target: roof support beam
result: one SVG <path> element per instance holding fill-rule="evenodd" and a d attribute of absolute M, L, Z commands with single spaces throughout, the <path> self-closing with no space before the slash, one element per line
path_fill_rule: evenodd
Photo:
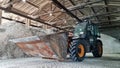
<path fill-rule="evenodd" d="M 75 6 L 74 6 L 67 8 L 71 11 L 75 10 L 82 9 L 86 6 L 90 5 L 104 1 L 102 0 L 97 0 L 99 1 L 92 2 L 82 3 Z"/>
<path fill-rule="evenodd" d="M 28 1 L 25 2 L 39 9 L 39 7 L 32 3 Z"/>
<path fill-rule="evenodd" d="M 69 15 L 77 20 L 77 21 L 82 22 L 82 20 L 81 20 L 69 10 L 58 1 L 56 0 L 52 0 L 55 5 L 62 9 Z"/>
<path fill-rule="evenodd" d="M 100 21 L 102 22 L 96 24 L 100 25 L 108 25 L 110 24 L 106 22 L 109 22 L 108 20 L 103 20 L 105 21 Z M 112 19 L 114 20 L 110 20 L 110 22 L 111 22 L 115 22 L 120 21 L 119 19 Z M 111 24 L 112 24 L 113 23 L 111 23 Z M 114 24 L 115 24 L 116 23 L 114 23 Z"/>
<path fill-rule="evenodd" d="M 96 15 L 96 12 L 93 7 L 90 7 L 94 14 Z M 99 23 L 99 19 L 97 15 L 96 18 Z"/>
<path fill-rule="evenodd" d="M 109 25 L 105 26 L 102 26 L 98 28 L 101 29 L 112 28 L 119 27 L 120 29 L 120 25 Z"/>
<path fill-rule="evenodd" d="M 120 13 L 120 10 L 117 11 L 109 12 L 108 12 L 100 14 L 92 15 L 83 17 L 80 19 L 89 19 L 93 18 L 97 16 L 106 16 L 116 13 Z"/>
<path fill-rule="evenodd" d="M 72 4 L 73 5 L 75 6 L 76 4 L 71 0 L 69 0 Z M 82 11 L 78 10 L 83 16 L 84 14 Z"/>
<path fill-rule="evenodd" d="M 90 7 L 94 14 L 96 14 L 96 12 L 93 7 Z M 98 19 L 97 15 L 96 18 Z"/>
<path fill-rule="evenodd" d="M 2 10 L 0 10 L 0 25 L 2 22 Z"/>
<path fill-rule="evenodd" d="M 37 18 L 38 19 L 35 19 L 25 15 L 18 12 L 13 11 L 9 8 L 6 8 L 0 7 L 0 9 L 4 10 L 8 12 L 13 13 L 20 16 L 30 19 L 34 21 L 36 21 L 46 25 L 51 26 L 60 30 L 65 30 L 61 28 L 50 24 L 49 23 L 45 23 L 45 22 Z"/>
<path fill-rule="evenodd" d="M 17 20 L 9 19 L 11 18 L 2 17 L 2 19 L 5 19 L 11 21 L 15 21 L 22 24 L 26 24 L 25 23 Z M 38 26 L 30 24 L 30 26 L 39 28 L 43 28 L 40 26 Z"/>
<path fill-rule="evenodd" d="M 100 8 L 100 9 L 95 12 L 98 13 L 105 9 L 104 7 L 102 8 Z"/>
<path fill-rule="evenodd" d="M 104 0 L 105 5 L 107 6 L 108 5 L 107 0 Z M 110 24 L 111 24 L 110 19 L 110 18 L 111 17 L 107 16 L 109 23 Z M 105 7 L 107 13 L 108 11 L 109 13 L 109 11 L 108 7 Z"/>
<path fill-rule="evenodd" d="M 90 7 L 92 11 L 95 15 L 97 14 L 93 7 Z M 96 18 L 99 23 L 99 19 L 97 15 Z M 90 2 L 90 0 L 87 1 Z"/>

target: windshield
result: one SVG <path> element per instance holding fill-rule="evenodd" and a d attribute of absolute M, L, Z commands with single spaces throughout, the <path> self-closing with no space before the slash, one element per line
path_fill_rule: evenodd
<path fill-rule="evenodd" d="M 74 33 L 75 36 L 79 36 L 80 34 L 80 32 L 84 32 L 87 22 L 85 22 L 77 24 L 75 28 Z"/>

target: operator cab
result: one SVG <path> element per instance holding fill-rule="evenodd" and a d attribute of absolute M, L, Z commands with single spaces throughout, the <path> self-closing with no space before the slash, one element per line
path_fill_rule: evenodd
<path fill-rule="evenodd" d="M 88 22 L 85 21 L 81 23 L 77 23 L 77 25 L 76 25 L 73 33 L 74 35 L 73 34 L 73 39 L 82 38 L 84 38 L 86 33 L 86 31 L 85 30 Z"/>
<path fill-rule="evenodd" d="M 74 39 L 81 38 L 85 38 L 91 36 L 101 37 L 100 36 L 100 35 L 97 25 L 91 22 L 91 21 L 86 20 L 81 23 L 77 23 L 77 24 L 74 30 L 73 35 L 74 33 L 73 37 Z"/>

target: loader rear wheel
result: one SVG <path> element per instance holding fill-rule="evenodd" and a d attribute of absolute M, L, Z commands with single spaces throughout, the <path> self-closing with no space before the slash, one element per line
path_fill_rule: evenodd
<path fill-rule="evenodd" d="M 93 51 L 94 52 L 92 52 L 94 57 L 102 57 L 103 51 L 103 45 L 101 40 L 97 40 L 96 45 L 96 46 Z"/>
<path fill-rule="evenodd" d="M 73 61 L 83 61 L 86 53 L 86 50 L 85 46 L 84 41 L 80 40 L 75 40 L 71 43 L 70 50 L 70 56 Z"/>

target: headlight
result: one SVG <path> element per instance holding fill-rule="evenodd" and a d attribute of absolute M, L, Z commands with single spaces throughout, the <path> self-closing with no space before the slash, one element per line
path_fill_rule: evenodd
<path fill-rule="evenodd" d="M 84 32 L 80 32 L 80 34 L 84 34 Z"/>
<path fill-rule="evenodd" d="M 77 33 L 75 33 L 73 37 L 73 39 L 79 38 L 79 34 Z"/>
<path fill-rule="evenodd" d="M 76 39 L 80 37 L 78 36 L 73 36 L 72 40 L 73 39 Z"/>

